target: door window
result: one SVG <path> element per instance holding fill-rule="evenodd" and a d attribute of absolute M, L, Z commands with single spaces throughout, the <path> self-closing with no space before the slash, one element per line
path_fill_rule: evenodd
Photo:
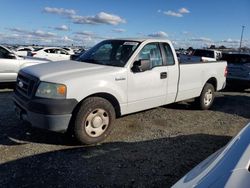
<path fill-rule="evenodd" d="M 9 51 L 8 51 L 5 49 L 1 47 L 0 48 L 0 58 L 6 58 L 10 59 L 8 55 L 9 55 Z"/>
<path fill-rule="evenodd" d="M 45 53 L 55 54 L 56 53 L 56 49 L 48 49 L 43 51 L 47 52 Z"/>
<path fill-rule="evenodd" d="M 158 43 L 151 43 L 146 45 L 145 45 L 138 55 L 137 60 L 150 60 L 150 67 L 153 68 L 158 66 L 162 66 L 163 64 L 163 62 L 160 50 Z"/>

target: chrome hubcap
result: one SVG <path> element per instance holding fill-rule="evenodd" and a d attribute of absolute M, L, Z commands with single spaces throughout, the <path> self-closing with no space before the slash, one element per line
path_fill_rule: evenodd
<path fill-rule="evenodd" d="M 213 94 L 211 89 L 207 89 L 209 90 L 205 93 L 204 102 L 204 104 L 208 106 L 211 102 L 213 98 Z"/>
<path fill-rule="evenodd" d="M 85 123 L 84 127 L 87 134 L 91 137 L 97 137 L 101 135 L 105 132 L 108 127 L 109 123 L 109 117 L 107 112 L 103 109 L 98 108 L 98 109 L 93 110 L 87 117 L 85 121 Z"/>

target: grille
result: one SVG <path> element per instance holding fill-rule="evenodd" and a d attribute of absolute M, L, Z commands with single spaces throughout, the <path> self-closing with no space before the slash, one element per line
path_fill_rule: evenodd
<path fill-rule="evenodd" d="M 15 89 L 16 94 L 26 99 L 28 99 L 32 97 L 34 93 L 37 86 L 39 80 L 37 78 L 27 74 L 20 72 L 19 73 L 17 78 L 16 91 Z"/>

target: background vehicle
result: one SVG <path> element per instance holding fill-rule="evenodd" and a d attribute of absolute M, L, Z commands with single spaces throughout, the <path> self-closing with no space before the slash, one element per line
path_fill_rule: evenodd
<path fill-rule="evenodd" d="M 22 68 L 26 67 L 27 66 L 33 65 L 41 63 L 45 63 L 49 61 L 48 60 L 38 59 L 34 58 L 20 57 L 12 51 L 7 48 L 3 46 L 0 46 L 0 83 L 2 83 L 15 82 L 17 77 L 18 71 Z"/>
<path fill-rule="evenodd" d="M 217 61 L 221 59 L 222 55 L 222 53 L 221 52 L 216 50 L 200 49 L 196 49 L 193 53 L 192 55 L 188 55 L 180 54 L 179 56 L 180 60 L 182 63 L 189 62 L 202 62 L 213 61 Z"/>
<path fill-rule="evenodd" d="M 170 41 L 157 39 L 116 39 L 101 42 L 86 52 L 78 59 L 81 63 L 74 61 L 67 61 L 25 68 L 19 72 L 18 81 L 14 97 L 18 116 L 30 122 L 34 126 L 55 131 L 72 131 L 79 141 L 86 144 L 90 144 L 99 142 L 105 139 L 111 130 L 115 117 L 152 108 L 163 105 L 188 99 L 195 98 L 201 109 L 207 109 L 211 107 L 214 99 L 214 91 L 223 89 L 225 86 L 225 78 L 226 62 L 199 63 L 193 64 L 179 64 L 173 47 Z M 31 80 L 34 85 L 25 84 L 27 80 Z M 25 88 L 31 88 L 29 91 Z"/>
<path fill-rule="evenodd" d="M 250 184 L 249 174 L 250 156 L 250 123 L 236 136 L 223 148 L 213 154 L 205 160 L 198 165 L 177 182 L 172 188 L 187 188 L 198 187 L 196 188 L 205 187 L 220 187 L 229 188 L 233 187 L 248 188 Z"/>
<path fill-rule="evenodd" d="M 239 54 L 236 53 L 232 54 L 223 54 L 223 55 L 222 59 L 228 62 L 228 66 L 227 83 L 229 87 L 241 89 L 245 89 L 250 88 L 250 54 Z"/>
<path fill-rule="evenodd" d="M 29 51 L 30 52 L 31 52 L 35 49 L 31 47 L 18 47 L 15 51 L 15 53 L 19 56 L 27 56 Z"/>
<path fill-rule="evenodd" d="M 45 47 L 47 48 L 40 48 L 28 53 L 28 56 L 36 57 L 40 58 L 44 58 L 49 60 L 54 61 L 69 60 L 70 58 L 70 54 L 65 50 L 61 48 L 49 47 Z"/>

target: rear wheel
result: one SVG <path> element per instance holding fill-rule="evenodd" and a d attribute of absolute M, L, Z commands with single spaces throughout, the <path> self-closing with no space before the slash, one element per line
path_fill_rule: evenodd
<path fill-rule="evenodd" d="M 115 111 L 112 105 L 108 100 L 98 97 L 93 97 L 86 99 L 82 104 L 76 116 L 74 127 L 74 134 L 77 140 L 84 144 L 94 144 L 102 141 L 108 136 L 112 129 L 113 122 L 115 119 Z"/>
<path fill-rule="evenodd" d="M 204 86 L 202 91 L 200 97 L 196 98 L 196 105 L 197 103 L 200 108 L 200 109 L 205 110 L 209 109 L 212 105 L 214 100 L 215 93 L 214 93 L 215 91 L 214 86 L 212 84 L 208 83 L 206 83 L 205 86 Z"/>

